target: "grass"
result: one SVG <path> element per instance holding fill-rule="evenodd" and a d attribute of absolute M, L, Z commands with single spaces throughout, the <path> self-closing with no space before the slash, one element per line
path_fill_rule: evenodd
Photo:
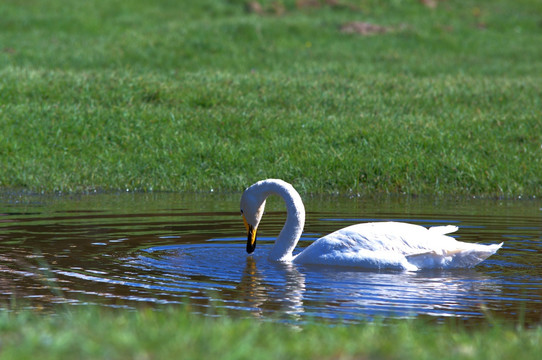
<path fill-rule="evenodd" d="M 441 326 L 435 326 L 420 320 L 404 320 L 388 323 L 376 322 L 345 326 L 330 326 L 324 323 L 310 323 L 300 327 L 277 323 L 227 317 L 214 318 L 195 315 L 184 309 L 173 309 L 129 311 L 125 310 L 117 311 L 89 307 L 69 311 L 61 311 L 50 317 L 29 312 L 0 314 L 0 336 L 2 343 L 0 358 L 31 358 L 38 354 L 43 359 L 72 359 L 75 353 L 79 359 L 113 358 L 117 359 L 176 358 L 194 359 L 207 358 L 234 359 L 252 359 L 255 355 L 260 359 L 423 359 L 538 359 L 542 350 L 542 328 L 524 329 L 496 323 L 475 329 L 467 329 L 451 322 Z"/>
<path fill-rule="evenodd" d="M 492 0 L 439 1 L 434 9 L 415 1 L 340 0 L 341 5 L 301 6 L 302 2 L 261 0 L 263 14 L 246 11 L 245 0 L 149 1 L 4 0 L 0 4 L 0 188 L 19 188 L 35 191 L 83 192 L 88 190 L 237 191 L 262 178 L 279 177 L 292 182 L 301 192 L 456 194 L 495 196 L 542 196 L 542 40 L 542 2 L 535 0 Z M 467 330 L 452 324 L 437 326 L 416 320 L 331 327 L 324 323 L 307 324 L 299 328 L 261 321 L 197 316 L 184 309 L 115 311 L 87 308 L 60 311 L 51 316 L 28 312 L 0 312 L 0 358 L 45 358 L 159 358 L 254 358 L 479 359 L 540 358 L 542 333 L 539 327 L 528 330 L 501 323 Z M 384 26 L 388 32 L 366 36 L 341 33 L 340 26 L 356 20 Z"/>
<path fill-rule="evenodd" d="M 416 2 L 343 1 L 346 6 L 299 7 L 294 1 L 260 2 L 266 14 L 247 13 L 243 1 L 106 1 L 28 0 L 23 3 L 7 0 L 0 5 L 0 187 L 52 192 L 93 190 L 239 191 L 254 181 L 268 177 L 283 177 L 304 192 L 511 195 L 542 195 L 542 51 L 542 7 L 539 1 L 446 1 L 433 9 Z M 340 33 L 340 25 L 352 21 L 366 21 L 389 28 L 387 33 L 368 36 Z"/>

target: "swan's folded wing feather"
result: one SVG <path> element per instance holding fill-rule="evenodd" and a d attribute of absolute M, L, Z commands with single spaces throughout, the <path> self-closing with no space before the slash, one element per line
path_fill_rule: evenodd
<path fill-rule="evenodd" d="M 457 231 L 458 229 L 458 227 L 454 225 L 447 225 L 445 226 L 434 226 L 429 228 L 428 230 L 433 233 L 439 234 L 443 234 L 441 235 L 452 233 Z"/>

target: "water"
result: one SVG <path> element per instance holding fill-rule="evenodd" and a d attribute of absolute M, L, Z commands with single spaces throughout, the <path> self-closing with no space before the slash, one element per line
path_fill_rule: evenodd
<path fill-rule="evenodd" d="M 266 256 L 285 219 L 280 199 L 270 199 L 259 232 L 258 246 L 253 257 L 245 254 L 245 231 L 239 212 L 239 195 L 123 194 L 106 194 L 71 196 L 45 196 L 4 193 L 0 195 L 0 306 L 40 308 L 58 304 L 70 306 L 97 304 L 101 306 L 129 308 L 190 303 L 194 311 L 204 313 L 232 313 L 237 315 L 298 321 L 314 318 L 353 322 L 380 317 L 427 317 L 437 319 L 452 317 L 470 320 L 487 319 L 488 315 L 516 320 L 523 316 L 528 324 L 542 321 L 542 202 L 538 200 L 517 201 L 434 199 L 394 197 L 375 199 L 336 197 L 306 198 L 307 220 L 305 231 L 298 247 L 305 247 L 313 240 L 334 230 L 357 222 L 387 220 L 406 221 L 428 226 L 454 224 L 461 228 L 454 235 L 464 242 L 504 243 L 503 249 L 474 269 L 418 272 L 356 271 L 350 269 L 307 267 L 269 262 Z"/>

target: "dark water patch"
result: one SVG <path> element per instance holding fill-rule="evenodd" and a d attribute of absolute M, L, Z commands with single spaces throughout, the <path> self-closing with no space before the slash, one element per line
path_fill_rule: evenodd
<path fill-rule="evenodd" d="M 74 196 L 39 196 L 3 194 L 0 199 L 0 299 L 7 307 L 19 304 L 30 307 L 42 307 L 60 303 L 70 305 L 96 304 L 115 307 L 155 306 L 191 302 L 195 311 L 206 312 L 218 310 L 245 316 L 283 318 L 296 321 L 312 317 L 353 322 L 368 318 L 428 316 L 434 318 L 483 319 L 489 314 L 510 319 L 518 319 L 520 313 L 531 324 L 542 320 L 542 205 L 540 201 L 444 200 L 389 198 L 377 201 L 358 198 L 308 198 L 305 205 L 308 211 L 306 228 L 298 247 L 302 249 L 320 236 L 357 222 L 387 220 L 405 221 L 428 226 L 452 224 L 460 227 L 454 236 L 463 242 L 505 243 L 499 252 L 474 269 L 447 271 L 395 272 L 357 271 L 351 269 L 298 266 L 269 262 L 266 256 L 285 219 L 281 202 L 270 198 L 259 232 L 259 244 L 254 256 L 246 256 L 244 228 L 239 213 L 239 195 L 130 194 Z"/>

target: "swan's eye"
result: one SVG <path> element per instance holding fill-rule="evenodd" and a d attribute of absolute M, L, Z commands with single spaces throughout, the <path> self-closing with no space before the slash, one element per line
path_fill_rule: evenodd
<path fill-rule="evenodd" d="M 243 214 L 243 210 L 242 209 L 240 210 L 241 214 Z"/>

